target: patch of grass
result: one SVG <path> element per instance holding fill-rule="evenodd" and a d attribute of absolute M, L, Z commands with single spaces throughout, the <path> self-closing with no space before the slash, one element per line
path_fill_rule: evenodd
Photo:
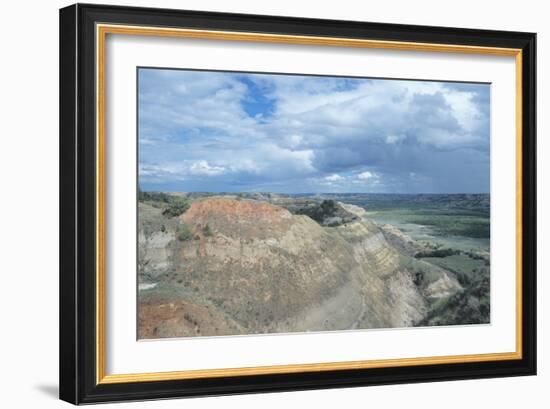
<path fill-rule="evenodd" d="M 435 214 L 427 215 L 412 214 L 405 219 L 409 223 L 424 225 L 433 227 L 439 234 L 444 235 L 464 236 L 474 238 L 490 238 L 490 222 L 489 218 L 473 216 L 457 215 L 456 214 L 450 215 Z"/>
<path fill-rule="evenodd" d="M 367 211 L 371 213 L 375 218 L 391 224 L 395 222 L 403 224 L 414 224 L 431 227 L 437 234 L 442 235 L 462 236 L 472 238 L 481 238 L 485 239 L 490 237 L 490 214 L 489 205 L 483 199 L 484 195 L 467 198 L 461 195 L 442 195 L 433 197 L 412 195 L 398 198 L 394 200 L 377 200 L 376 196 L 364 202 L 356 202 L 360 205 L 365 205 Z"/>

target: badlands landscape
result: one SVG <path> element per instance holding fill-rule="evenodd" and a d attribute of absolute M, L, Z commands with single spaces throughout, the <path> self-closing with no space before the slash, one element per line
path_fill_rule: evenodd
<path fill-rule="evenodd" d="M 138 335 L 139 339 L 347 330 L 444 325 L 482 324 L 490 322 L 489 195 L 398 195 L 336 194 L 292 195 L 261 193 L 224 194 L 140 192 L 138 203 Z"/>

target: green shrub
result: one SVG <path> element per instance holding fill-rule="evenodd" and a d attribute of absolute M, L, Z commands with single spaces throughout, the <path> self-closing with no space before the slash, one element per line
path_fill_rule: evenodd
<path fill-rule="evenodd" d="M 338 206 L 334 200 L 328 199 L 321 202 L 322 203 L 309 205 L 300 209 L 296 210 L 294 213 L 308 216 L 312 219 L 319 223 L 321 223 L 327 218 L 334 216 L 338 210 Z"/>
<path fill-rule="evenodd" d="M 183 197 L 173 194 L 161 192 L 145 192 L 138 188 L 138 200 L 141 202 L 146 202 L 150 204 L 154 207 L 163 209 L 162 214 L 168 217 L 176 217 L 184 213 L 189 207 L 188 201 Z"/>
<path fill-rule="evenodd" d="M 415 254 L 414 257 L 418 259 L 419 258 L 431 257 L 442 258 L 460 254 L 460 250 L 452 249 L 448 248 L 446 249 L 439 249 L 428 251 L 422 251 Z"/>
<path fill-rule="evenodd" d="M 168 204 L 174 201 L 174 199 L 178 199 L 177 196 L 161 192 L 149 192 L 138 189 L 138 200 L 143 202 L 148 201 L 159 202 Z"/>
<path fill-rule="evenodd" d="M 209 237 L 213 236 L 213 233 L 209 225 L 208 224 L 204 226 L 202 230 L 203 230 L 203 234 L 207 237 Z"/>
<path fill-rule="evenodd" d="M 423 284 L 424 280 L 424 273 L 421 271 L 419 271 L 414 274 L 413 281 L 416 286 L 420 286 Z"/>
<path fill-rule="evenodd" d="M 192 239 L 193 235 L 191 229 L 186 225 L 181 225 L 178 230 L 178 234 L 177 237 L 179 241 L 187 241 Z"/>
<path fill-rule="evenodd" d="M 189 207 L 188 203 L 185 199 L 181 198 L 175 197 L 163 211 L 162 214 L 168 217 L 177 217 L 184 213 Z"/>
<path fill-rule="evenodd" d="M 461 276 L 463 289 L 452 295 L 447 298 L 446 302 L 435 304 L 426 317 L 415 325 L 456 325 L 490 323 L 490 274 L 488 269 L 479 269 L 477 275 L 469 277 L 465 281 L 465 276 Z"/>

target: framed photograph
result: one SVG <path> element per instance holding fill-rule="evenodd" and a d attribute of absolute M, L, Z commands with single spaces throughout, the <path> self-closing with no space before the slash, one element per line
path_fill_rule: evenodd
<path fill-rule="evenodd" d="M 536 332 L 535 34 L 527 33 L 92 5 L 74 5 L 60 10 L 60 398 L 76 404 L 97 402 L 344 387 L 536 374 Z"/>

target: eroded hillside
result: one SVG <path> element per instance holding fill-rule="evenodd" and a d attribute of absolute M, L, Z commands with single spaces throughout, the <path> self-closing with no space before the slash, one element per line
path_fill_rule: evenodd
<path fill-rule="evenodd" d="M 435 299 L 448 297 L 462 288 L 454 275 L 442 268 L 415 259 L 403 252 L 395 242 L 390 243 L 383 229 L 368 219 L 360 207 L 338 203 L 330 223 L 324 223 L 305 214 L 294 214 L 286 208 L 290 199 L 285 199 L 285 207 L 264 201 L 225 196 L 194 199 L 180 216 L 172 217 L 166 209 L 151 201 L 140 201 L 139 206 L 139 338 L 227 335 L 259 333 L 382 328 L 412 326 L 429 319 L 430 307 Z M 428 271 L 419 281 L 418 268 Z"/>

